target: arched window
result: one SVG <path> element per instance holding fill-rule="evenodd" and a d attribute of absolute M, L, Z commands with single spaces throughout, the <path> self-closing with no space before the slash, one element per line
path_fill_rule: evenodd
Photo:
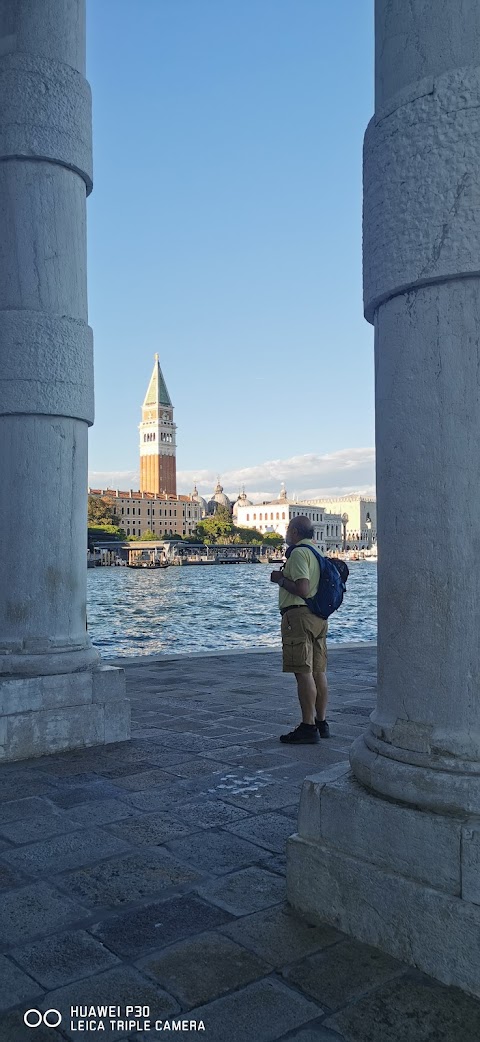
<path fill-rule="evenodd" d="M 285 512 L 282 512 L 282 520 L 286 519 L 285 518 Z"/>

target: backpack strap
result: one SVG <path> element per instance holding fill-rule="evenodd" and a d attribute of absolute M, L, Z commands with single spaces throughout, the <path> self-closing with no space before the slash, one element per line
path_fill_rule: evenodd
<path fill-rule="evenodd" d="M 312 546 L 308 544 L 301 544 L 303 545 L 296 544 L 292 549 L 292 553 L 295 548 L 301 549 L 304 548 L 309 549 L 313 553 L 317 560 L 320 568 L 320 581 L 322 577 L 323 567 L 323 558 L 317 550 Z"/>

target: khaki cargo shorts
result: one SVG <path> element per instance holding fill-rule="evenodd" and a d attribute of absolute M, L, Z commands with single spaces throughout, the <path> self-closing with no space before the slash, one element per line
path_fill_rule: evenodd
<path fill-rule="evenodd" d="M 294 673 L 311 673 L 315 675 L 326 671 L 327 665 L 327 653 L 326 640 L 328 629 L 328 621 L 324 620 L 310 612 L 307 607 L 299 606 L 287 610 L 281 619 L 281 627 L 283 658 L 283 672 Z"/>

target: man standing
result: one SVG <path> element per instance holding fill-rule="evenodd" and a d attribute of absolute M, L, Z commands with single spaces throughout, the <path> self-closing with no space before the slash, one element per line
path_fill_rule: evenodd
<path fill-rule="evenodd" d="M 326 672 L 327 658 L 326 641 L 328 622 L 311 612 L 305 603 L 305 598 L 313 597 L 317 590 L 320 578 L 320 568 L 317 558 L 308 547 L 313 545 L 313 528 L 310 520 L 305 515 L 291 519 L 286 535 L 286 542 L 291 549 L 284 570 L 271 572 L 271 581 L 279 585 L 279 596 L 283 657 L 283 672 L 294 673 L 297 684 L 297 692 L 302 714 L 302 722 L 290 733 L 280 736 L 282 743 L 311 744 L 319 743 L 320 738 L 329 738 L 329 727 L 325 718 L 328 695 Z"/>

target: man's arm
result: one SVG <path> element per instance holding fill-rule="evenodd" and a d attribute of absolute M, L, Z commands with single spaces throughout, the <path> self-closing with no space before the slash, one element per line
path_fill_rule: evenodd
<path fill-rule="evenodd" d="M 271 581 L 281 586 L 289 593 L 304 599 L 308 597 L 309 593 L 309 580 L 305 578 L 294 580 L 289 579 L 285 577 L 282 571 L 273 571 L 271 574 Z"/>

